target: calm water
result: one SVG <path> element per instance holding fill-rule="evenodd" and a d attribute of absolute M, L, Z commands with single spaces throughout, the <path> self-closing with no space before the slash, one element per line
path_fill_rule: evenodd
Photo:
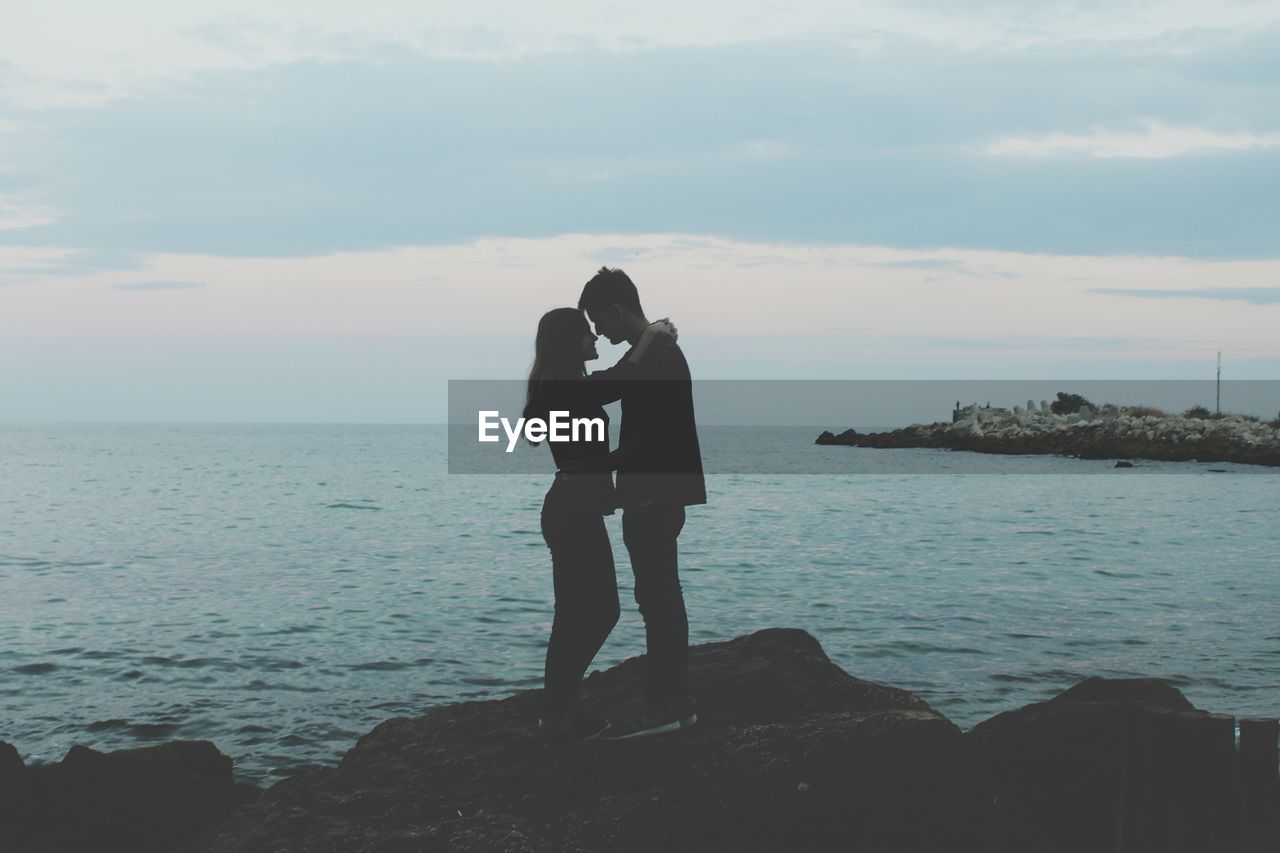
<path fill-rule="evenodd" d="M 546 476 L 447 476 L 443 426 L 0 426 L 0 739 L 13 741 L 28 760 L 57 760 L 74 742 L 114 749 L 153 739 L 209 738 L 234 757 L 241 775 L 268 780 L 309 764 L 331 763 L 379 721 L 453 700 L 497 696 L 539 685 L 551 610 L 550 567 L 537 522 Z M 692 509 L 680 546 L 693 643 L 721 640 L 769 626 L 804 627 L 851 674 L 913 690 L 964 728 L 1003 710 L 1048 697 L 1088 674 L 1170 678 L 1200 707 L 1244 716 L 1280 713 L 1280 629 L 1275 621 L 1280 480 L 1273 471 L 1226 465 L 1162 465 L 1177 476 L 1134 476 L 1083 460 L 1003 459 L 999 475 L 840 474 L 880 465 L 874 454 L 935 454 L 814 447 L 814 429 L 708 430 L 702 436 L 707 457 L 795 454 L 797 466 L 828 467 L 830 475 L 725 474 L 709 478 L 710 504 Z M 617 517 L 610 519 L 625 614 L 596 664 L 607 667 L 644 649 Z M 991 471 L 991 458 L 946 453 L 949 471 Z"/>

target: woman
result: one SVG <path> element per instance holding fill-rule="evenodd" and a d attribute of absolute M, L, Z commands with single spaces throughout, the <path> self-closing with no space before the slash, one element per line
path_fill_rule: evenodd
<path fill-rule="evenodd" d="M 558 471 L 542 505 L 541 528 L 552 557 L 555 614 L 546 656 L 544 683 L 544 711 L 539 723 L 549 741 L 563 743 L 590 739 L 602 733 L 608 724 L 583 712 L 577 702 L 577 688 L 585 672 L 619 618 L 619 604 L 612 551 L 603 517 L 615 513 L 614 486 L 609 467 L 608 417 L 602 403 L 618 398 L 610 383 L 591 381 L 584 364 L 597 358 L 596 340 L 582 312 L 571 307 L 549 310 L 539 321 L 534 360 L 528 382 L 524 417 L 548 419 L 550 411 L 569 412 L 569 417 L 599 419 L 605 424 L 604 435 L 586 433 L 574 442 L 549 442 Z M 676 334 L 670 324 L 660 320 L 650 325 L 627 358 L 639 364 L 655 336 Z M 567 469 L 594 473 L 565 473 Z"/>

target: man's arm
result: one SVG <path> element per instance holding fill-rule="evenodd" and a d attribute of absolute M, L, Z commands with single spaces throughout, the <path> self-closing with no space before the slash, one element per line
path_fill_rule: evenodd
<path fill-rule="evenodd" d="M 616 382 L 638 382 L 659 383 L 663 386 L 689 382 L 690 378 L 685 361 L 673 337 L 656 337 L 645 356 L 643 370 L 637 371 L 638 364 L 625 359 L 618 365 L 605 371 L 614 377 L 619 377 Z M 618 470 L 631 459 L 644 453 L 643 447 L 637 447 L 637 442 L 662 445 L 669 440 L 668 427 L 643 436 L 617 448 L 605 457 L 597 457 L 590 462 L 591 470 L 598 473 L 608 470 Z M 654 419 L 660 423 L 670 418 L 660 418 Z"/>
<path fill-rule="evenodd" d="M 593 398 L 602 405 L 621 398 L 627 382 L 652 381 L 688 380 L 688 373 L 676 342 L 675 328 L 666 319 L 651 324 L 632 351 L 615 366 L 590 374 L 587 384 Z M 637 453 L 633 441 L 626 445 L 621 445 L 605 457 L 598 457 L 568 466 L 564 470 L 570 473 L 601 473 L 618 469 Z"/>
<path fill-rule="evenodd" d="M 649 354 L 656 344 L 675 342 L 677 334 L 675 327 L 665 318 L 649 325 L 637 343 L 624 358 L 612 367 L 590 373 L 587 377 L 589 395 L 597 404 L 604 405 L 617 401 L 623 396 L 624 388 L 620 383 L 640 378 L 639 366 L 645 362 L 645 373 L 649 373 Z"/>

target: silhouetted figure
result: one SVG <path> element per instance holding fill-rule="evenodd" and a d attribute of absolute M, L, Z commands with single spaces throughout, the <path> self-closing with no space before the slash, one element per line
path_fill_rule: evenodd
<path fill-rule="evenodd" d="M 650 324 L 644 315 L 634 283 L 620 270 L 604 268 L 585 285 L 579 303 L 599 333 L 615 344 L 626 340 L 633 348 L 614 368 L 592 374 L 591 384 L 609 383 L 623 402 L 619 448 L 611 456 L 611 466 L 617 470 L 617 502 L 623 509 L 623 531 L 634 574 L 636 601 L 646 624 L 647 666 L 644 702 L 631 718 L 613 725 L 605 737 L 624 738 L 671 731 L 698 721 L 687 683 L 688 621 L 678 574 L 677 539 L 685 523 L 685 506 L 707 502 L 693 407 L 691 375 L 686 361 L 673 336 L 656 338 L 641 362 L 632 358 Z"/>
<path fill-rule="evenodd" d="M 599 419 L 605 427 L 599 431 L 582 430 L 574 442 L 548 442 L 558 470 L 542 506 L 541 529 L 552 556 L 555 614 L 546 656 L 544 683 L 545 706 L 540 724 L 549 740 L 562 743 L 588 739 L 600 734 L 608 724 L 583 713 L 576 702 L 577 685 L 619 618 L 619 606 L 613 554 L 602 516 L 613 514 L 617 504 L 609 463 L 608 417 L 601 404 L 612 394 L 608 383 L 587 381 L 584 362 L 597 358 L 595 339 L 581 311 L 570 307 L 548 311 L 538 324 L 535 361 L 529 376 L 524 417 L 548 420 L 551 412 L 568 412 L 570 418 Z M 666 324 L 655 324 L 629 357 L 639 362 L 653 337 L 670 333 Z M 579 473 L 565 471 L 576 466 Z"/>

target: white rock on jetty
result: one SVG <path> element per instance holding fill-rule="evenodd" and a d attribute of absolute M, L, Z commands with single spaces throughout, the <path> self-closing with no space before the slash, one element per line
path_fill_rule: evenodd
<path fill-rule="evenodd" d="M 1105 405 L 1100 407 L 1084 406 L 1079 412 L 1057 415 L 1043 400 L 1038 407 L 1029 399 L 1027 407 L 1015 406 L 1012 410 L 974 404 L 953 410 L 951 423 L 918 424 L 884 433 L 859 434 L 850 429 L 839 435 L 824 432 L 815 443 L 881 448 L 942 448 L 997 453 L 1067 454 L 1087 458 L 1145 458 L 1170 461 L 1224 461 L 1280 467 L 1280 420 L 1270 422 L 1239 415 L 1204 418 L 1161 414 L 1148 407 Z"/>
<path fill-rule="evenodd" d="M 1175 444 L 1201 442 L 1207 437 L 1221 443 L 1252 449 L 1271 449 L 1280 451 L 1280 430 L 1271 424 L 1247 417 L 1235 415 L 1206 419 L 1179 415 L 1161 416 L 1149 413 L 1149 409 L 1108 404 L 1100 409 L 1085 405 L 1078 413 L 1055 415 L 1043 400 L 1039 406 L 1029 399 L 1025 408 L 1016 405 L 1012 411 L 972 404 L 959 410 L 952 423 L 932 424 L 933 430 L 967 437 L 982 436 L 987 438 L 1023 441 L 1038 439 L 1088 425 L 1100 429 L 1097 439 L 1140 439 L 1153 444 Z"/>

